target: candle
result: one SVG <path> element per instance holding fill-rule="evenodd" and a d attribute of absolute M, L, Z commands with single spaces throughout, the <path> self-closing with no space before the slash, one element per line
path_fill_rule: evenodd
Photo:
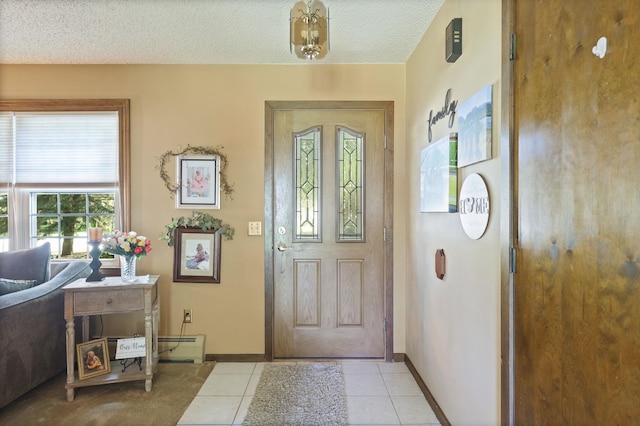
<path fill-rule="evenodd" d="M 96 242 L 98 242 L 102 240 L 103 231 L 102 228 L 90 228 L 89 231 L 89 241 Z"/>

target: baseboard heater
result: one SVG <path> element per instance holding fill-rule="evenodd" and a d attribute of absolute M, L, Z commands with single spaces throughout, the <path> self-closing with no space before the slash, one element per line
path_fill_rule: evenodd
<path fill-rule="evenodd" d="M 205 348 L 206 336 L 202 334 L 190 336 L 158 336 L 159 357 L 161 361 L 193 362 L 198 364 L 205 362 Z"/>
<path fill-rule="evenodd" d="M 195 363 L 199 364 L 205 362 L 205 349 L 206 335 L 181 336 L 158 336 L 158 346 L 159 360 L 162 361 L 176 362 Z M 125 337 L 108 337 L 107 339 L 110 352 L 112 359 L 115 353 L 117 339 Z"/>

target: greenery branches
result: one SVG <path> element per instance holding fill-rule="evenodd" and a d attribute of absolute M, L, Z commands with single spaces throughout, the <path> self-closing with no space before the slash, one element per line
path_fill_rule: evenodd
<path fill-rule="evenodd" d="M 229 183 L 226 173 L 226 168 L 228 161 L 226 155 L 221 151 L 223 147 L 221 146 L 214 147 L 194 146 L 187 145 L 187 147 L 176 152 L 170 151 L 165 152 L 159 159 L 159 163 L 156 167 L 160 172 L 160 176 L 164 182 L 166 188 L 172 193 L 172 197 L 180 188 L 180 182 L 173 184 L 170 177 L 165 168 L 165 167 L 171 158 L 187 154 L 212 155 L 216 155 L 220 157 L 221 164 L 220 167 L 220 183 L 221 189 L 227 197 L 232 198 L 232 194 L 234 190 L 233 185 Z"/>
<path fill-rule="evenodd" d="M 175 229 L 179 227 L 192 228 L 199 228 L 205 231 L 211 230 L 221 232 L 223 237 L 227 240 L 232 240 L 235 230 L 229 225 L 224 223 L 219 219 L 205 213 L 194 211 L 190 217 L 186 217 L 172 218 L 170 223 L 165 226 L 165 232 L 159 239 L 166 241 L 171 248 L 174 244 L 174 239 Z"/>

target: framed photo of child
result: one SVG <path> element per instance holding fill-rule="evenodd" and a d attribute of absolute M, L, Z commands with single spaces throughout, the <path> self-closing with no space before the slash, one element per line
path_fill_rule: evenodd
<path fill-rule="evenodd" d="M 180 227 L 175 229 L 174 242 L 174 274 L 173 278 L 174 282 L 213 283 L 220 283 L 221 239 L 221 232 L 212 230 L 205 231 L 199 228 L 184 228 Z"/>
<path fill-rule="evenodd" d="M 176 198 L 176 208 L 197 208 L 220 209 L 220 157 L 217 155 L 181 155 L 177 157 L 178 194 Z"/>
<path fill-rule="evenodd" d="M 94 340 L 82 343 L 77 345 L 77 358 L 79 379 L 82 380 L 101 375 L 110 373 L 111 371 L 110 361 L 108 349 L 107 338 L 102 338 L 100 339 Z"/>

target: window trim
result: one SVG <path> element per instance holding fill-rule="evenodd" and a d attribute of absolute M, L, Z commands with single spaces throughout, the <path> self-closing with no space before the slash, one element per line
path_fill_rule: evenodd
<path fill-rule="evenodd" d="M 24 100 L 0 100 L 0 112 L 32 112 L 71 111 L 117 111 L 119 119 L 119 144 L 118 149 L 119 165 L 119 197 L 120 209 L 118 217 L 120 225 L 123 230 L 130 230 L 130 170 L 131 166 L 130 147 L 130 99 L 26 99 Z M 114 271 L 118 268 L 102 268 Z"/>

